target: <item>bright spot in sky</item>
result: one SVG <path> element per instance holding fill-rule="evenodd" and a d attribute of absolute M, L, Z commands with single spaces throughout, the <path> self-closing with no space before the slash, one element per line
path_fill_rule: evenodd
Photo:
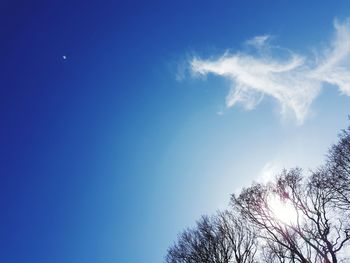
<path fill-rule="evenodd" d="M 65 60 L 68 58 L 66 57 L 68 56 L 64 55 L 61 57 Z"/>
<path fill-rule="evenodd" d="M 268 201 L 269 209 L 270 209 L 272 213 L 274 218 L 281 222 L 285 224 L 289 224 L 293 225 L 297 224 L 298 219 L 298 215 L 297 211 L 293 205 L 288 200 L 284 201 L 279 197 L 275 195 L 271 196 Z"/>

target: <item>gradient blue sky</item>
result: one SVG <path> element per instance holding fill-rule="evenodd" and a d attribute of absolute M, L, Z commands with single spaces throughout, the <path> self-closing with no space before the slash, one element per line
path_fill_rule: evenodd
<path fill-rule="evenodd" d="M 178 232 L 194 223 L 199 216 L 227 206 L 231 193 L 282 168 L 297 165 L 307 169 L 320 165 L 329 145 L 336 140 L 338 131 L 347 126 L 347 116 L 350 112 L 350 97 L 341 94 L 338 85 L 323 83 L 321 90 L 308 109 L 306 118 L 299 122 L 292 114 L 280 115 L 281 104 L 267 95 L 253 110 L 247 111 L 240 105 L 226 109 L 225 98 L 232 84 L 232 79 L 213 74 L 198 76 L 190 66 L 194 59 L 213 63 L 229 49 L 230 55 L 257 56 L 246 41 L 257 36 L 272 36 L 270 45 L 283 47 L 312 61 L 308 64 L 317 64 L 314 53 L 326 55 L 335 36 L 334 22 L 336 18 L 347 28 L 346 18 L 350 16 L 350 1 L 298 1 L 294 0 L 248 1 L 11 1 L 2 0 L 0 4 L 0 92 L 0 209 L 0 262 L 52 263 L 89 262 L 162 262 L 167 248 L 176 238 Z M 285 54 L 276 53 L 278 62 L 283 61 Z"/>

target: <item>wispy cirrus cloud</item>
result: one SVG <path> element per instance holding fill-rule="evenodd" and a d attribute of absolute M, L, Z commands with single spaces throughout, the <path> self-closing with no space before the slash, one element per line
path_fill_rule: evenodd
<path fill-rule="evenodd" d="M 247 53 L 238 52 L 232 54 L 227 52 L 217 59 L 203 59 L 196 57 L 190 61 L 190 67 L 192 72 L 196 74 L 205 75 L 211 73 L 229 79 L 232 85 L 226 99 L 226 103 L 227 107 L 232 107 L 237 104 L 241 104 L 248 110 L 254 109 L 261 101 L 266 96 L 272 97 L 278 102 L 281 107 L 281 114 L 293 113 L 298 123 L 302 124 L 309 113 L 310 105 L 319 94 L 322 88 L 326 83 L 334 85 L 344 94 L 350 96 L 350 18 L 342 22 L 335 21 L 334 26 L 335 32 L 328 48 L 324 50 L 317 50 L 317 56 L 312 57 L 299 54 L 290 50 L 286 51 L 288 54 L 287 58 L 273 55 L 276 48 L 269 44 L 270 36 L 266 35 L 255 37 L 245 43 L 256 48 L 258 52 L 254 55 Z"/>

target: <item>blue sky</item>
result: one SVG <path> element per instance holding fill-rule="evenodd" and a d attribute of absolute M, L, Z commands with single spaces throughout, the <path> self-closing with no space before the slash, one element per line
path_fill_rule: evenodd
<path fill-rule="evenodd" d="M 0 72 L 0 146 L 0 209 L 0 262 L 162 262 L 167 248 L 176 238 L 177 233 L 191 225 L 202 215 L 227 206 L 230 194 L 256 180 L 264 180 L 281 169 L 298 165 L 306 169 L 315 167 L 321 163 L 330 144 L 336 141 L 338 132 L 348 125 L 347 116 L 350 112 L 350 99 L 348 90 L 350 31 L 350 1 L 151 1 L 5 1 L 0 2 L 1 55 Z"/>

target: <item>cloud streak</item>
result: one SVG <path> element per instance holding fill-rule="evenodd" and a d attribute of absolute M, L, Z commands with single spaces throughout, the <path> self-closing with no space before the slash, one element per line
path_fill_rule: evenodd
<path fill-rule="evenodd" d="M 245 109 L 250 110 L 254 109 L 261 101 L 266 96 L 272 97 L 279 103 L 282 115 L 293 114 L 299 124 L 302 124 L 309 114 L 310 105 L 319 94 L 323 86 L 327 83 L 335 86 L 344 94 L 350 96 L 350 18 L 342 22 L 335 21 L 334 26 L 335 32 L 327 49 L 317 51 L 317 57 L 304 56 L 289 50 L 284 49 L 288 56 L 282 56 L 273 55 L 277 49 L 269 44 L 270 37 L 267 35 L 257 36 L 245 43 L 257 49 L 257 54 L 253 55 L 248 53 L 227 53 L 216 59 L 209 59 L 193 58 L 190 62 L 190 68 L 193 73 L 201 75 L 214 74 L 229 79 L 232 85 L 226 99 L 226 104 L 228 108 L 232 107 L 238 104 L 243 105 Z"/>

